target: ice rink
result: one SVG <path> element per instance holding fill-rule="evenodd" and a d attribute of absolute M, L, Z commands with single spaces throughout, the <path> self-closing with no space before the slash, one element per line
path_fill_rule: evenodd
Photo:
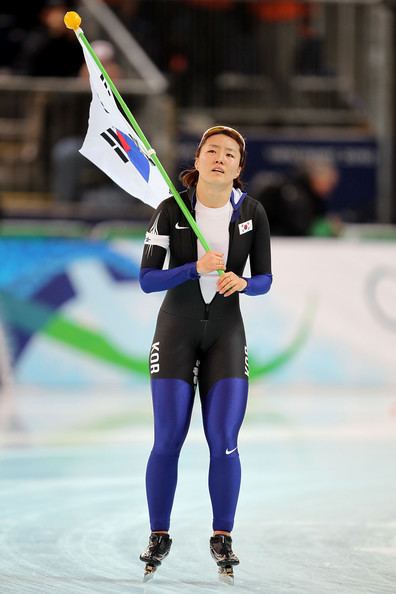
<path fill-rule="evenodd" d="M 148 391 L 142 387 L 139 393 L 55 393 L 18 390 L 3 427 L 0 466 L 0 594 L 129 594 L 141 592 L 156 594 L 225 592 L 229 588 L 235 593 L 259 592 L 269 594 L 396 594 L 396 395 L 389 393 L 292 393 L 270 392 L 263 382 L 252 386 L 248 411 L 239 442 L 243 479 L 233 539 L 241 564 L 236 568 L 234 587 L 218 583 L 216 567 L 207 550 L 212 518 L 207 487 L 208 453 L 201 427 L 199 400 L 195 404 L 191 429 L 180 458 L 179 483 L 174 505 L 172 529 L 173 545 L 171 553 L 150 584 L 142 584 L 143 565 L 138 558 L 149 535 L 144 486 L 145 463 L 151 446 L 151 407 Z"/>

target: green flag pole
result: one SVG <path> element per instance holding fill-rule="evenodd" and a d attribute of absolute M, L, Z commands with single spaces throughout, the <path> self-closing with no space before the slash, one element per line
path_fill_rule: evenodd
<path fill-rule="evenodd" d="M 129 122 L 141 141 L 148 154 L 155 164 L 169 188 L 172 194 L 194 232 L 207 253 L 210 249 L 195 220 L 189 211 L 179 193 L 172 182 L 163 166 L 140 127 L 138 123 L 121 96 L 84 34 L 80 27 L 81 21 L 81 17 L 75 11 L 70 11 L 65 14 L 64 20 L 66 27 L 73 30 L 78 38 L 90 54 L 106 80 Z M 223 274 L 222 269 L 217 272 Z"/>

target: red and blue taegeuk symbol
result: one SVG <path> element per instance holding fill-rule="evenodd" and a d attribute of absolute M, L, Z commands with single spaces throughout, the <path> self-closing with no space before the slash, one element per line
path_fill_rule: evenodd
<path fill-rule="evenodd" d="M 140 150 L 135 141 L 128 135 L 124 133 L 118 129 L 116 129 L 116 132 L 123 149 L 124 149 L 130 161 L 145 180 L 147 182 L 149 181 L 150 171 L 150 165 L 148 160 L 144 154 Z"/>

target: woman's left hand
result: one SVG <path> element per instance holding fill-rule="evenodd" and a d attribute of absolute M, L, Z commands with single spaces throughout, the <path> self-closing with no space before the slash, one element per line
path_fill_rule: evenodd
<path fill-rule="evenodd" d="M 233 272 L 225 272 L 218 280 L 217 285 L 217 289 L 220 294 L 224 294 L 225 298 L 236 292 L 242 291 L 246 288 L 247 284 L 246 280 L 238 276 Z"/>

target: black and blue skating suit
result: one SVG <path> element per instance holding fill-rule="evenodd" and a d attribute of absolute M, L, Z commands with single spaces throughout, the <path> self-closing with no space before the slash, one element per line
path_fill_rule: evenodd
<path fill-rule="evenodd" d="M 170 517 L 177 480 L 178 457 L 189 428 L 196 383 L 199 387 L 204 429 L 210 452 L 209 487 L 213 511 L 213 530 L 232 531 L 239 492 L 241 471 L 237 443 L 238 435 L 246 409 L 249 371 L 245 333 L 239 306 L 239 292 L 227 297 L 217 293 L 209 304 L 205 303 L 200 289 L 199 276 L 196 270 L 197 252 L 197 239 L 174 198 L 168 198 L 161 203 L 152 217 L 146 237 L 139 281 L 144 292 L 168 290 L 159 312 L 155 333 L 150 352 L 150 369 L 154 416 L 154 445 L 147 464 L 146 485 L 151 527 L 152 531 L 169 529 Z M 229 249 L 225 267 L 241 277 L 246 263 L 250 258 L 251 277 L 244 292 L 249 296 L 267 293 L 272 283 L 269 227 L 265 212 L 260 202 L 234 189 L 230 198 L 233 209 L 229 229 Z M 182 199 L 194 216 L 195 196 L 194 190 L 181 192 Z M 169 249 L 169 268 L 163 270 L 167 249 Z"/>

